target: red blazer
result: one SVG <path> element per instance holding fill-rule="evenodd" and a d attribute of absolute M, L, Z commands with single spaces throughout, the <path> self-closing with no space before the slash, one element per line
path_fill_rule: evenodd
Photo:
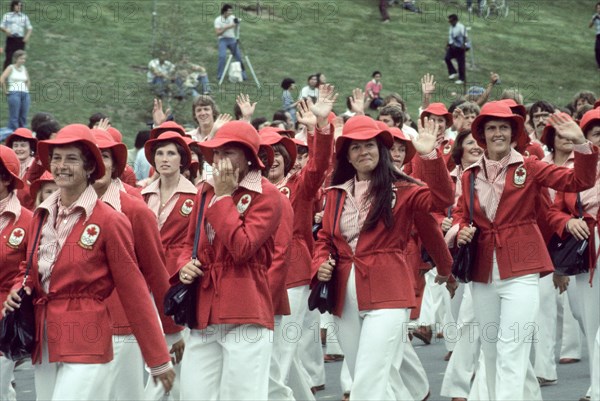
<path fill-rule="evenodd" d="M 128 165 L 127 164 L 123 172 L 120 177 L 121 180 L 125 183 L 132 187 L 136 187 L 137 181 L 135 173 L 132 167 Z"/>
<path fill-rule="evenodd" d="M 226 197 L 209 206 L 214 195 L 214 189 L 208 183 L 203 189 L 207 194 L 204 216 L 204 226 L 199 240 L 198 255 L 204 274 L 198 287 L 197 329 L 202 329 L 214 324 L 257 324 L 272 330 L 274 325 L 274 315 L 266 270 L 271 266 L 274 249 L 274 240 L 281 216 L 281 197 L 276 187 L 262 177 L 262 194 L 241 187 L 230 197 Z M 179 258 L 179 267 L 183 266 L 190 261 L 199 208 L 195 208 L 190 217 L 194 223 L 190 225 L 185 243 Z M 171 278 L 172 285 L 179 282 L 178 272 L 174 272 Z M 211 245 L 208 235 L 213 229 L 215 234 Z M 202 193 L 197 193 L 196 204 L 200 204 Z M 240 213 L 237 208 L 247 208 Z"/>
<path fill-rule="evenodd" d="M 420 228 L 419 234 L 429 252 L 435 261 L 440 275 L 450 275 L 452 262 L 447 246 L 435 247 L 444 241 L 440 230 L 430 213 L 431 209 L 447 207 L 452 201 L 452 193 L 442 185 L 422 186 L 399 180 L 394 186 L 396 201 L 393 208 L 394 226 L 388 230 L 381 221 L 372 231 L 361 232 L 354 253 L 341 234 L 338 223 L 333 234 L 333 243 L 339 254 L 339 261 L 335 269 L 335 279 L 331 281 L 335 289 L 336 299 L 335 316 L 341 316 L 344 303 L 347 281 L 353 263 L 356 269 L 356 285 L 359 310 L 394 308 L 412 308 L 416 306 L 413 273 L 414 267 L 409 265 L 407 258 L 407 249 L 411 234 L 413 223 Z M 342 189 L 333 188 L 328 191 L 323 222 L 323 228 L 319 233 L 313 260 L 313 283 L 317 282 L 316 274 L 320 265 L 326 261 L 330 253 L 330 239 L 332 235 L 333 216 L 335 212 L 337 194 L 342 190 L 341 205 L 343 206 L 347 194 Z M 439 158 L 434 160 L 425 160 L 424 179 L 435 181 L 441 172 L 447 172 L 443 160 Z M 344 208 L 340 207 L 340 217 Z"/>
<path fill-rule="evenodd" d="M 580 191 L 594 186 L 596 170 L 588 167 L 597 164 L 598 151 L 596 147 L 592 154 L 587 155 L 575 152 L 575 169 L 559 167 L 538 160 L 534 157 L 524 158 L 522 164 L 527 172 L 524 186 L 517 186 L 513 181 L 517 169 L 522 163 L 509 164 L 504 190 L 499 204 L 494 222 L 490 222 L 481 208 L 478 197 L 475 195 L 474 214 L 474 222 L 480 232 L 475 263 L 476 268 L 473 277 L 474 282 L 488 283 L 491 277 L 493 252 L 495 249 L 501 279 L 505 279 L 535 273 L 548 274 L 554 270 L 542 235 L 536 221 L 538 212 L 540 191 L 545 187 L 566 191 Z M 470 184 L 469 179 L 472 170 L 479 172 L 479 165 L 473 165 L 466 170 L 462 177 L 463 192 L 459 202 L 463 211 L 460 224 L 461 229 L 468 224 L 470 206 L 469 201 Z"/>
<path fill-rule="evenodd" d="M 553 231 L 563 239 L 567 234 L 566 224 L 569 220 L 575 217 L 579 217 L 579 212 L 576 203 L 577 197 L 576 193 L 557 192 L 553 205 L 550 208 L 548 214 L 548 222 Z M 590 270 L 594 270 L 596 266 L 598 255 L 598 244 L 596 244 L 594 230 L 598 226 L 600 219 L 600 214 L 595 216 L 588 213 L 584 210 L 584 219 L 587 224 L 590 231 L 590 236 L 588 237 L 589 245 Z"/>
<path fill-rule="evenodd" d="M 188 231 L 188 226 L 193 226 L 194 223 L 190 224 L 190 219 L 197 209 L 197 205 L 194 194 L 180 193 L 179 198 L 177 202 L 160 231 L 163 249 L 166 259 L 166 266 L 169 277 L 178 271 L 178 259 L 184 248 L 184 243 L 186 239 Z M 190 207 L 194 209 L 189 213 Z M 184 208 L 184 204 L 190 206 Z M 181 213 L 183 209 L 187 213 Z M 156 217 L 153 217 L 153 221 L 156 221 Z"/>
<path fill-rule="evenodd" d="M 172 318 L 164 315 L 164 308 L 163 303 L 164 297 L 169 288 L 169 275 L 165 267 L 166 260 L 163 252 L 161 240 L 155 216 L 143 201 L 119 191 L 122 211 L 131 224 L 133 232 L 133 244 L 138 265 L 148 287 L 153 295 L 156 306 L 158 310 L 162 325 L 165 334 L 177 333 L 183 329 L 175 324 Z M 114 335 L 127 335 L 133 332 L 117 292 L 114 292 L 104 301 L 109 309 Z"/>
<path fill-rule="evenodd" d="M 36 342 L 32 357 L 33 363 L 41 363 L 43 330 L 47 330 L 49 362 L 88 363 L 108 363 L 113 357 L 110 318 L 104 301 L 115 288 L 125 308 L 126 313 L 147 364 L 151 367 L 161 366 L 171 360 L 147 287 L 136 263 L 133 247 L 131 226 L 125 216 L 98 200 L 89 219 L 84 222 L 85 214 L 81 217 L 67 238 L 53 267 L 49 293 L 45 292 L 39 280 L 38 263 L 38 253 L 31 249 L 36 232 L 42 219 L 47 219 L 39 212 L 35 213 L 28 234 L 28 253 L 34 252 L 34 259 L 27 285 L 33 288 L 36 319 Z M 82 236 L 91 229 L 96 232 L 95 242 L 89 246 L 82 245 Z M 25 263 L 21 263 L 20 275 L 15 279 L 13 288 L 19 288 L 25 272 Z"/>
<path fill-rule="evenodd" d="M 19 219 L 15 221 L 14 217 L 0 233 L 0 301 L 4 302 L 13 285 L 13 280 L 19 273 L 19 263 L 26 262 L 29 228 L 33 216 L 32 212 L 22 207 Z"/>
<path fill-rule="evenodd" d="M 268 276 L 269 286 L 274 313 L 274 315 L 287 315 L 291 314 L 286 285 L 286 281 L 291 257 L 291 244 L 293 232 L 294 213 L 291 204 L 286 196 L 281 193 L 281 220 L 275 236 L 273 259 L 272 263 L 268 270 Z"/>
<path fill-rule="evenodd" d="M 24 188 L 16 190 L 18 199 L 23 207 L 31 211 L 35 208 L 35 199 L 32 198 L 30 194 L 30 184 L 26 182 L 25 182 Z"/>
<path fill-rule="evenodd" d="M 330 127 L 330 135 L 320 134 L 318 130 L 314 137 L 314 143 L 309 149 L 309 160 L 301 172 L 291 177 L 280 191 L 289 198 L 294 211 L 293 236 L 291 247 L 290 265 L 286 282 L 287 288 L 292 288 L 310 284 L 311 278 L 311 263 L 314 239 L 312 234 L 314 202 L 317 198 L 320 188 L 324 181 L 331 157 L 333 145 L 333 127 Z"/>

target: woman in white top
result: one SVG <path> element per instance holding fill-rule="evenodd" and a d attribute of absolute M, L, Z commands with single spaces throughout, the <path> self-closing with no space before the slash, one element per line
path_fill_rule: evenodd
<path fill-rule="evenodd" d="M 27 57 L 26 52 L 22 50 L 17 50 L 13 56 L 13 63 L 6 68 L 0 77 L 0 84 L 4 93 L 7 97 L 9 116 L 8 128 L 14 131 L 18 128 L 27 126 L 27 119 L 30 103 L 29 89 L 30 83 L 28 72 L 24 65 Z"/>

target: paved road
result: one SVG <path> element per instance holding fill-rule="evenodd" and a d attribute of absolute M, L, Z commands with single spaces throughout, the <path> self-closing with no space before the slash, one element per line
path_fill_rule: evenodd
<path fill-rule="evenodd" d="M 586 392 L 589 385 L 588 361 L 585 357 L 581 362 L 569 365 L 558 365 L 558 375 L 559 379 L 556 385 L 542 388 L 543 399 L 560 401 L 569 400 L 577 401 Z M 435 340 L 430 346 L 423 346 L 421 342 L 415 339 L 413 344 L 428 374 L 431 391 L 430 401 L 447 400 L 439 395 L 444 372 L 447 362 L 443 362 L 443 356 L 447 353 L 442 340 Z M 33 369 L 28 362 L 19 367 L 15 374 L 18 401 L 35 400 L 35 393 L 33 383 Z M 326 389 L 317 393 L 317 400 L 341 400 L 342 395 L 339 383 L 339 374 L 342 362 L 326 363 L 327 384 Z"/>

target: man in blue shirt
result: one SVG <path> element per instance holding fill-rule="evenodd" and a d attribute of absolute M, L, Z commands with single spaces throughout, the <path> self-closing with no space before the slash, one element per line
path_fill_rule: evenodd
<path fill-rule="evenodd" d="M 32 26 L 29 19 L 22 11 L 22 2 L 19 0 L 12 0 L 10 6 L 11 12 L 4 14 L 0 23 L 0 30 L 6 34 L 5 62 L 2 71 L 4 71 L 12 62 L 12 56 L 15 51 L 25 49 L 25 45 L 28 41 L 32 31 Z"/>
<path fill-rule="evenodd" d="M 466 80 L 465 71 L 465 54 L 466 50 L 465 46 L 466 40 L 466 30 L 464 25 L 460 23 L 457 14 L 452 14 L 447 18 L 450 25 L 445 60 L 448 69 L 449 79 L 452 80 L 458 78 L 455 82 L 457 84 L 464 84 Z M 458 65 L 458 75 L 455 67 L 452 62 L 452 59 L 455 59 Z"/>

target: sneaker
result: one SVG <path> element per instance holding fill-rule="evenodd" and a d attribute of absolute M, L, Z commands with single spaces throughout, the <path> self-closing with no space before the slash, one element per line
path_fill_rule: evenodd
<path fill-rule="evenodd" d="M 448 78 L 450 80 L 452 80 L 458 78 L 458 74 L 456 73 L 452 74 L 450 74 Z"/>
<path fill-rule="evenodd" d="M 456 80 L 454 83 L 458 85 L 463 85 L 464 83 L 464 81 L 463 81 L 459 79 L 460 80 Z"/>
<path fill-rule="evenodd" d="M 388 19 L 386 19 L 382 20 L 382 23 L 385 24 L 389 23 L 390 21 L 389 17 Z"/>

